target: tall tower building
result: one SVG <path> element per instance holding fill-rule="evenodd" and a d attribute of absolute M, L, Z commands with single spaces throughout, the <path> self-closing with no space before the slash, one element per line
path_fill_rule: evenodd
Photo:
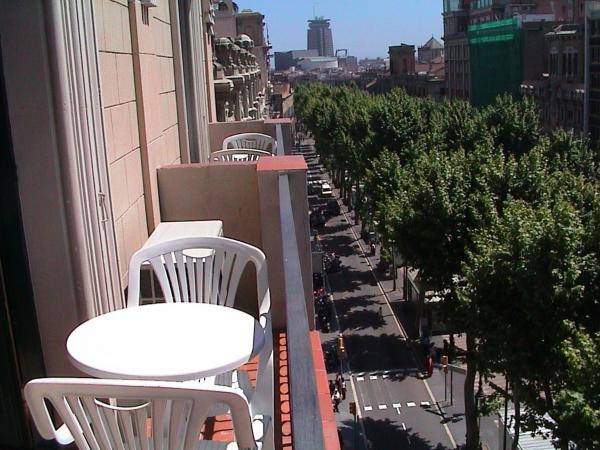
<path fill-rule="evenodd" d="M 334 56 L 334 51 L 332 33 L 330 26 L 330 20 L 320 17 L 316 17 L 313 19 L 308 21 L 309 25 L 307 33 L 307 50 L 317 50 L 320 57 L 321 56 Z"/>

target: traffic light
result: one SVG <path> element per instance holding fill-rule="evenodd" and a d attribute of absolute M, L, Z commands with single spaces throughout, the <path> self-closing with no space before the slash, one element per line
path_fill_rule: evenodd
<path fill-rule="evenodd" d="M 341 333 L 337 338 L 337 343 L 338 351 L 340 356 L 344 355 L 346 350 L 345 349 L 344 343 L 343 336 Z"/>
<path fill-rule="evenodd" d="M 441 364 L 443 368 L 444 372 L 444 373 L 448 373 L 448 356 L 446 355 L 442 355 L 441 358 Z"/>
<path fill-rule="evenodd" d="M 354 416 L 358 415 L 357 414 L 356 403 L 354 402 L 350 402 L 349 405 L 349 412 Z"/>

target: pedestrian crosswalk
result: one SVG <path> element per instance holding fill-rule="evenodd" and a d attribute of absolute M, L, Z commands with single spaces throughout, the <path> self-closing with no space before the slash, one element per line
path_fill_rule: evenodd
<path fill-rule="evenodd" d="M 362 372 L 354 373 L 353 375 L 357 381 L 364 381 L 365 377 L 367 377 L 371 380 L 383 379 L 387 379 L 391 377 L 399 375 L 418 374 L 421 372 L 417 369 L 398 369 L 381 371 L 373 372 Z"/>
<path fill-rule="evenodd" d="M 356 383 L 356 387 L 358 398 L 358 406 L 362 409 L 363 413 L 369 413 L 374 414 L 379 412 L 403 415 L 403 410 L 407 413 L 412 408 L 421 409 L 429 409 L 432 405 L 429 399 L 418 398 L 419 394 L 415 398 L 415 392 L 419 392 L 425 396 L 425 391 L 417 390 L 401 390 L 395 381 L 400 375 L 404 375 L 403 380 L 408 372 L 415 372 L 410 370 L 388 370 L 390 371 L 369 372 L 353 373 L 353 378 Z"/>
<path fill-rule="evenodd" d="M 380 410 L 395 409 L 399 415 L 403 407 L 408 408 L 413 408 L 417 407 L 417 402 L 413 401 L 408 401 L 403 403 L 401 402 L 397 402 L 389 404 L 383 404 L 371 405 L 367 404 L 362 406 L 362 410 L 365 412 L 369 412 L 375 409 Z M 430 408 L 431 406 L 430 402 L 426 401 L 419 402 L 420 407 L 425 408 Z"/>

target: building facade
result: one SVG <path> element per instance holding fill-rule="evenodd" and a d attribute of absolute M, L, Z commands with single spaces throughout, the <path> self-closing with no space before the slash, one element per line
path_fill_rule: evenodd
<path fill-rule="evenodd" d="M 388 50 L 389 58 L 389 63 L 390 75 L 395 76 L 413 74 L 415 73 L 415 46 L 413 45 L 402 44 L 398 46 L 390 46 Z"/>
<path fill-rule="evenodd" d="M 389 47 L 389 54 L 390 68 L 388 77 L 378 77 L 373 85 L 367 88 L 369 91 L 378 92 L 386 92 L 396 87 L 403 88 L 409 95 L 421 97 L 429 97 L 439 100 L 445 97 L 444 68 L 444 64 L 441 56 L 432 62 L 424 63 L 416 63 L 415 56 L 415 45 L 400 44 L 402 45 Z"/>
<path fill-rule="evenodd" d="M 443 12 L 444 30 L 444 49 L 446 94 L 449 100 L 455 99 L 470 100 L 470 70 L 469 47 L 467 37 L 467 28 L 469 21 L 469 0 L 445 0 Z"/>
<path fill-rule="evenodd" d="M 313 448 L 340 449 L 328 392 L 318 392 L 317 385 L 327 387 L 325 369 L 316 371 L 311 354 L 323 359 L 318 335 L 309 335 L 314 329 L 311 256 L 306 191 L 306 166 L 302 158 L 284 155 L 291 147 L 290 119 L 216 121 L 215 85 L 227 78 L 213 78 L 215 72 L 237 69 L 237 74 L 251 90 L 254 70 L 258 71 L 249 36 L 237 36 L 218 49 L 215 33 L 215 4 L 210 0 L 160 0 L 155 7 L 127 0 L 30 0 L 5 0 L 0 18 L 0 116 L 2 148 L 0 166 L 2 172 L 0 270 L 0 449 L 29 450 L 51 446 L 34 431 L 22 394 L 25 383 L 34 378 L 82 376 L 70 361 L 64 344 L 73 329 L 88 319 L 126 307 L 129 260 L 161 222 L 221 219 L 224 236 L 255 245 L 267 254 L 274 334 L 278 342 L 285 342 L 287 332 L 295 329 L 294 345 L 285 350 L 290 361 L 297 357 L 310 368 L 298 374 L 301 381 L 312 380 L 312 388 L 303 391 L 312 398 L 297 402 L 295 373 L 278 357 L 275 386 L 285 386 L 284 402 L 298 406 L 285 417 L 274 415 L 276 450 L 301 442 L 310 442 Z M 253 132 L 267 134 L 277 139 L 279 156 L 248 164 L 207 163 L 229 135 Z M 302 313 L 287 322 L 287 298 L 293 298 Z M 240 284 L 241 295 L 256 293 L 256 286 Z M 321 417 L 332 425 L 324 431 L 324 422 L 301 426 L 307 420 L 320 422 Z M 318 405 L 302 413 L 303 404 Z M 213 67 L 214 53 L 228 50 L 219 56 Z M 302 419 L 295 423 L 296 412 Z"/>
<path fill-rule="evenodd" d="M 444 56 L 444 46 L 436 39 L 432 36 L 424 45 L 418 48 L 418 61 L 421 63 L 430 63 L 442 59 Z"/>
<path fill-rule="evenodd" d="M 522 94 L 530 96 L 534 99 L 539 108 L 542 125 L 547 132 L 559 127 L 571 129 L 578 133 L 583 133 L 584 99 L 584 34 L 583 25 L 575 24 L 562 24 L 545 34 L 546 47 L 544 51 L 545 59 L 545 68 L 539 72 L 537 77 L 526 76 L 521 86 Z"/>
<path fill-rule="evenodd" d="M 330 19 L 316 18 L 308 21 L 309 26 L 307 32 L 307 50 L 318 50 L 318 56 L 325 56 L 330 57 L 334 56 L 334 49 L 332 33 L 330 25 Z"/>
<path fill-rule="evenodd" d="M 311 50 L 293 50 L 285 52 L 275 52 L 274 58 L 275 60 L 275 71 L 283 71 L 288 70 L 292 67 L 297 65 L 299 60 L 302 58 L 319 56 L 318 50 L 315 49 Z"/>
<path fill-rule="evenodd" d="M 587 71 L 587 80 L 584 79 L 585 83 L 584 116 L 584 131 L 589 134 L 592 141 L 597 142 L 600 138 L 600 2 L 596 1 L 586 2 L 584 26 L 585 31 L 584 36 L 585 51 L 586 57 L 585 68 Z"/>
<path fill-rule="evenodd" d="M 267 113 L 265 101 L 268 97 L 269 82 L 268 78 L 269 68 L 269 53 L 270 47 L 264 32 L 264 15 L 250 10 L 240 10 L 236 3 L 229 0 L 219 0 L 214 7 L 214 42 L 215 58 L 212 74 L 214 80 L 215 114 L 214 121 L 234 121 L 263 118 Z"/>

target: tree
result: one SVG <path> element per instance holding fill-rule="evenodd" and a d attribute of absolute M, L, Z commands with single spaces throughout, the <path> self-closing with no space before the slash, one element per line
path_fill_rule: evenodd
<path fill-rule="evenodd" d="M 373 147 L 380 149 L 387 149 L 396 153 L 399 157 L 402 164 L 414 158 L 416 149 L 424 147 L 423 143 L 427 133 L 428 122 L 424 120 L 418 102 L 409 96 L 402 89 L 396 89 L 385 95 L 375 106 L 372 115 L 371 127 L 374 135 L 373 140 Z"/>
<path fill-rule="evenodd" d="M 529 405 L 544 403 L 546 412 L 552 409 L 555 385 L 560 381 L 561 367 L 565 365 L 562 343 L 571 336 L 572 328 L 568 322 L 574 317 L 575 306 L 581 302 L 583 290 L 580 275 L 584 261 L 581 255 L 583 228 L 576 210 L 569 203 L 559 200 L 553 204 L 544 203 L 536 207 L 521 200 L 508 200 L 503 214 L 488 227 L 480 228 L 474 238 L 474 249 L 470 251 L 463 268 L 466 284 L 459 296 L 476 316 L 474 323 L 481 365 L 491 372 L 504 373 L 511 386 L 512 400 L 515 406 L 515 441 L 512 449 L 517 450 L 521 418 L 519 413 L 522 400 Z"/>
<path fill-rule="evenodd" d="M 479 449 L 478 412 L 473 393 L 476 373 L 486 375 L 494 372 L 506 374 L 517 411 L 517 426 L 533 431 L 542 426 L 550 430 L 563 448 L 573 442 L 581 449 L 599 449 L 600 399 L 600 224 L 599 153 L 571 132 L 556 129 L 548 136 L 542 135 L 536 108 L 530 100 L 515 101 L 509 96 L 501 96 L 490 106 L 480 111 L 463 102 L 443 103 L 409 97 L 401 89 L 372 98 L 354 88 L 311 85 L 298 88 L 299 97 L 296 109 L 315 137 L 318 150 L 337 175 L 346 193 L 345 173 L 360 193 L 360 180 L 365 182 L 364 214 L 376 221 L 384 238 L 393 240 L 409 265 L 419 270 L 426 284 L 433 290 L 445 292 L 442 307 L 450 325 L 467 333 L 467 371 L 464 392 L 468 450 Z"/>
<path fill-rule="evenodd" d="M 400 159 L 396 154 L 384 149 L 372 162 L 365 175 L 365 190 L 368 194 L 364 205 L 363 215 L 372 221 L 378 223 L 378 230 L 386 242 L 390 240 L 393 232 L 393 221 L 389 220 L 395 216 L 391 210 L 393 207 L 393 201 L 402 185 Z"/>
<path fill-rule="evenodd" d="M 403 166 L 401 176 L 402 184 L 394 203 L 395 240 L 408 265 L 419 269 L 421 276 L 432 289 L 439 292 L 449 291 L 442 304 L 449 321 L 454 327 L 467 332 L 467 371 L 464 388 L 467 435 L 467 448 L 475 450 L 479 445 L 478 413 L 474 396 L 475 377 L 478 367 L 476 339 L 477 315 L 469 303 L 460 303 L 453 291 L 453 279 L 460 274 L 468 250 L 472 245 L 472 235 L 477 229 L 486 227 L 495 219 L 497 198 L 495 192 L 499 190 L 503 180 L 504 160 L 502 154 L 490 148 L 479 147 L 467 155 L 462 149 L 449 153 L 434 150 L 420 153 L 419 157 Z"/>
<path fill-rule="evenodd" d="M 496 147 L 501 147 L 506 154 L 511 154 L 518 157 L 526 153 L 534 147 L 540 142 L 541 135 L 541 130 L 538 111 L 533 101 L 527 97 L 516 103 L 508 93 L 497 97 L 494 103 L 486 108 L 483 112 L 486 124 L 490 128 Z"/>
<path fill-rule="evenodd" d="M 479 111 L 468 103 L 463 101 L 454 101 L 441 104 L 439 107 L 440 112 L 437 118 L 442 138 L 440 140 L 440 146 L 448 151 L 454 151 L 461 148 L 468 153 L 472 151 L 477 147 L 483 145 L 490 145 L 492 142 L 492 136 L 486 124 L 484 115 Z"/>

